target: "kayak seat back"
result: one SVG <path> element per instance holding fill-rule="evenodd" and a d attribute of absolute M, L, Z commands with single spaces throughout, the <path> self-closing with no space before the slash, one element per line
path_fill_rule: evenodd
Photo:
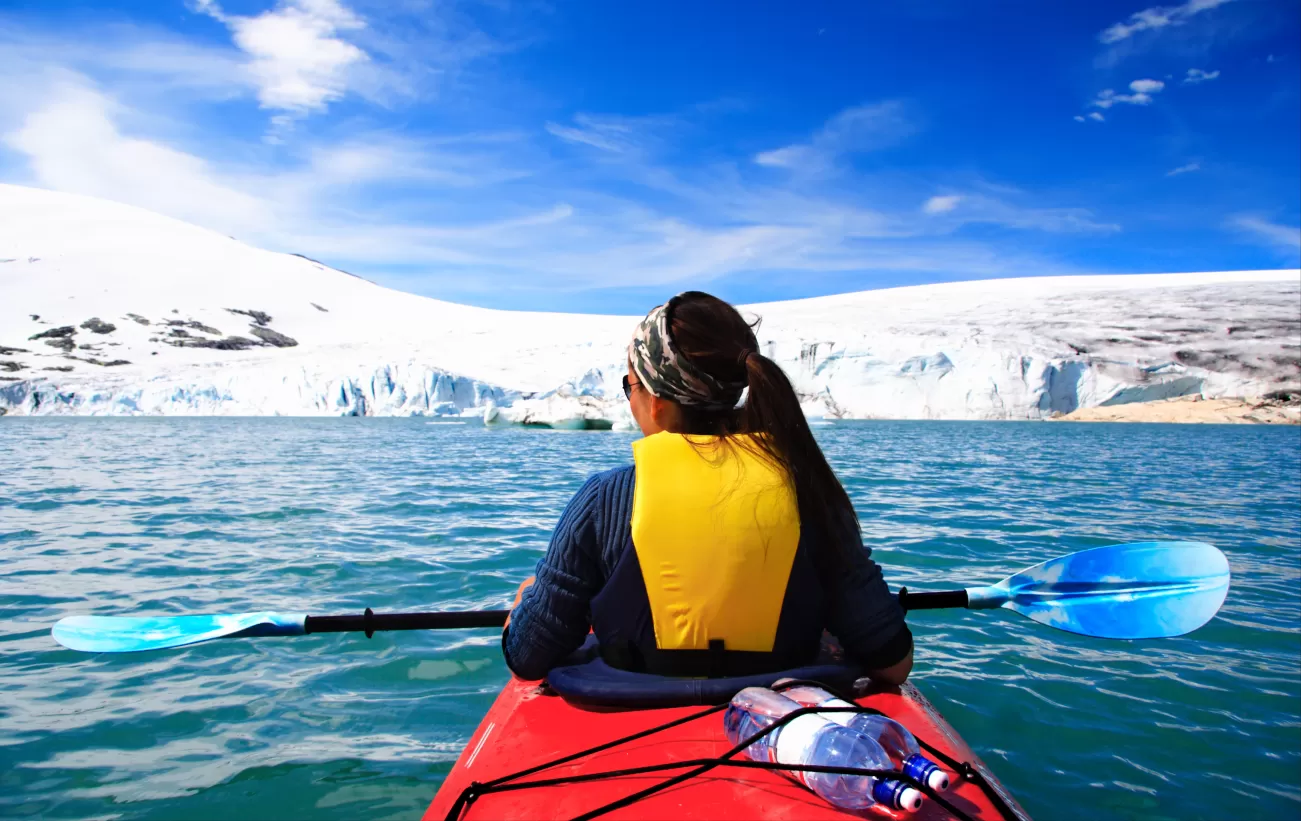
<path fill-rule="evenodd" d="M 584 645 L 561 664 L 548 673 L 546 680 L 550 687 L 569 702 L 581 705 L 626 708 L 658 708 L 726 703 L 743 688 L 754 686 L 770 686 L 779 679 L 789 678 L 822 682 L 835 690 L 850 691 L 855 680 L 866 674 L 862 666 L 824 657 L 809 665 L 753 675 L 712 678 L 671 677 L 619 669 L 608 664 L 602 657 L 595 636 L 589 636 Z"/>

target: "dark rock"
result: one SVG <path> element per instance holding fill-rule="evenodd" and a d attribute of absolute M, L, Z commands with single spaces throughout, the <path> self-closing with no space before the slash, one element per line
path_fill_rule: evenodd
<path fill-rule="evenodd" d="M 247 316 L 253 319 L 257 325 L 265 327 L 272 321 L 272 316 L 262 311 L 255 310 L 233 309 L 227 309 L 227 311 L 236 314 Z"/>
<path fill-rule="evenodd" d="M 118 360 L 106 361 L 88 357 L 79 357 L 69 355 L 66 358 L 101 366 L 108 367 L 131 364 L 128 360 Z"/>
<path fill-rule="evenodd" d="M 98 346 L 91 344 L 83 344 L 76 347 L 81 350 L 95 351 L 99 350 Z"/>
<path fill-rule="evenodd" d="M 37 333 L 29 337 L 30 340 L 53 338 L 70 337 L 76 333 L 76 329 L 72 326 L 61 326 Z"/>
<path fill-rule="evenodd" d="M 191 347 L 202 347 L 211 348 L 219 350 L 245 350 L 259 345 L 256 341 L 244 337 L 234 336 L 230 336 L 219 340 L 196 340 Z"/>
<path fill-rule="evenodd" d="M 17 362 L 8 360 L 0 361 L 0 370 L 8 372 L 15 372 L 24 369 L 25 366 Z"/>
<path fill-rule="evenodd" d="M 30 317 L 32 321 L 38 321 L 40 320 L 40 316 L 36 314 L 31 314 Z"/>
<path fill-rule="evenodd" d="M 322 312 L 328 312 L 328 309 L 325 308 L 313 302 L 312 301 L 311 305 L 318 310 Z"/>
<path fill-rule="evenodd" d="M 150 324 L 149 320 L 142 316 L 134 313 L 127 313 L 126 316 L 139 324 L 147 326 Z"/>
<path fill-rule="evenodd" d="M 51 366 L 49 367 L 42 368 L 43 371 L 47 371 L 70 372 L 74 370 L 73 366 Z"/>
<path fill-rule="evenodd" d="M 194 320 L 167 320 L 165 324 L 175 328 L 184 327 L 215 335 L 220 335 L 222 331 Z"/>
<path fill-rule="evenodd" d="M 1284 389 L 1270 392 L 1265 394 L 1263 398 L 1270 401 L 1288 404 L 1301 404 L 1301 389 Z"/>
<path fill-rule="evenodd" d="M 46 339 L 45 344 L 52 347 L 57 348 L 66 352 L 74 349 L 75 345 L 74 341 L 70 338 L 66 337 L 51 339 Z"/>
<path fill-rule="evenodd" d="M 95 333 L 102 334 L 110 333 L 116 330 L 115 324 L 104 322 L 96 317 L 92 317 L 81 324 L 81 328 L 89 330 Z"/>
<path fill-rule="evenodd" d="M 25 349 L 0 346 L 0 355 L 11 355 L 15 353 L 28 353 L 29 351 Z"/>
<path fill-rule="evenodd" d="M 174 347 L 197 348 L 207 348 L 221 350 L 243 350 L 255 347 L 260 347 L 261 343 L 244 337 L 230 336 L 216 340 L 194 337 L 179 329 L 173 329 L 173 333 L 178 335 L 161 340 Z"/>
<path fill-rule="evenodd" d="M 22 381 L 22 378 L 14 377 L 0 376 L 0 381 L 12 382 L 17 381 Z M 1 407 L 0 410 L 4 410 Z"/>
<path fill-rule="evenodd" d="M 278 348 L 298 346 L 296 340 L 269 328 L 255 326 L 250 328 L 250 332 L 268 344 Z"/>

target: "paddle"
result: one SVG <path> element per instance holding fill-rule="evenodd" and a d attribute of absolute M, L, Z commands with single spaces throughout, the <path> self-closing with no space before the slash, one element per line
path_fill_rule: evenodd
<path fill-rule="evenodd" d="M 1197 630 L 1216 614 L 1226 598 L 1230 581 L 1229 563 L 1223 553 L 1212 545 L 1195 542 L 1143 542 L 1093 548 L 1050 560 L 1010 576 L 995 585 L 942 593 L 899 593 L 904 610 L 963 607 L 971 609 L 1007 608 L 1052 627 L 1080 634 L 1111 639 L 1139 639 L 1173 637 Z"/>
<path fill-rule="evenodd" d="M 1038 622 L 1080 634 L 1113 639 L 1176 637 L 1201 627 L 1215 615 L 1227 595 L 1230 578 L 1228 562 L 1222 552 L 1208 544 L 1192 542 L 1146 542 L 1094 548 L 1054 559 L 1015 574 L 992 586 L 953 591 L 913 593 L 901 589 L 900 602 L 906 610 L 954 608 L 986 609 L 1001 607 L 1023 614 Z M 129 652 L 182 646 L 218 638 L 361 631 L 369 635 L 381 630 L 446 629 L 502 626 L 507 610 L 438 613 L 373 614 L 368 608 L 362 615 L 320 616 L 266 612 L 231 615 L 201 615 L 170 617 L 120 617 L 74 616 L 61 619 L 52 629 L 53 638 L 67 648 L 89 652 Z"/>

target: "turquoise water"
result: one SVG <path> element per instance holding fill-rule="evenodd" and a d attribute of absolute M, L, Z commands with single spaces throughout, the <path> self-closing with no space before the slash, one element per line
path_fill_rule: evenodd
<path fill-rule="evenodd" d="M 629 461 L 630 434 L 488 429 L 420 420 L 150 419 L 3 419 L 0 433 L 0 816 L 10 818 L 233 819 L 377 819 L 418 817 L 507 675 L 491 630 L 220 641 L 182 650 L 123 656 L 88 656 L 58 648 L 48 626 L 70 613 L 173 614 L 273 609 L 315 613 L 500 607 L 536 561 L 564 503 L 589 472 Z M 1006 612 L 921 612 L 909 616 L 919 645 L 914 680 L 1037 819 L 1296 819 L 1301 803 L 1301 428 L 882 422 L 819 427 L 819 436 L 859 508 L 866 536 L 892 585 L 935 589 L 988 582 L 1055 555 L 1096 545 L 1151 539 L 1206 539 L 1230 555 L 1235 581 L 1220 617 L 1190 637 L 1130 644 L 1063 634 Z"/>

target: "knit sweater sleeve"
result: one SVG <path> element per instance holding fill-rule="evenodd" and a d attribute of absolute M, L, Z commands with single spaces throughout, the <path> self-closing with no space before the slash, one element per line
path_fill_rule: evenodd
<path fill-rule="evenodd" d="M 834 573 L 824 574 L 829 581 L 827 600 L 827 628 L 839 641 L 850 656 L 872 669 L 882 669 L 903 660 L 913 646 L 912 635 L 905 622 L 904 613 L 895 596 L 889 591 L 880 568 L 871 557 L 871 552 L 856 535 L 847 551 L 846 562 Z"/>
<path fill-rule="evenodd" d="M 503 638 L 503 651 L 508 667 L 522 679 L 539 679 L 582 644 L 590 629 L 590 602 L 605 583 L 617 553 L 612 536 L 620 530 L 614 508 L 623 507 L 624 485 L 630 485 L 631 467 L 593 475 L 567 505 L 552 535 L 548 549 L 536 568 L 536 582 L 526 590 L 519 605 L 512 612 L 511 623 Z"/>

